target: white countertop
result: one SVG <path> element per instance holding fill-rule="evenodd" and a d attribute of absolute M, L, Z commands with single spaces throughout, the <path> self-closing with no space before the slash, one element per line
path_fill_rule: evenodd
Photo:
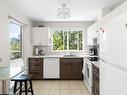
<path fill-rule="evenodd" d="M 100 61 L 91 61 L 87 59 L 84 59 L 87 61 L 97 66 L 98 67 L 100 67 Z"/>
<path fill-rule="evenodd" d="M 29 58 L 78 58 L 91 57 L 99 57 L 97 56 L 84 55 L 78 55 L 74 56 L 66 55 L 46 55 L 42 56 L 32 56 Z"/>
<path fill-rule="evenodd" d="M 44 58 L 48 57 L 49 59 L 49 57 L 56 58 L 63 57 L 63 55 L 46 55 L 42 56 L 32 56 L 29 58 Z"/>
<path fill-rule="evenodd" d="M 97 65 L 95 66 L 100 67 L 100 62 L 99 61 L 97 62 L 93 61 L 92 64 Z"/>

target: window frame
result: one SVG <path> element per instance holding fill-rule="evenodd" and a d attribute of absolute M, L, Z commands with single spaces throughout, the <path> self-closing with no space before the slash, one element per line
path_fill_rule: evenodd
<path fill-rule="evenodd" d="M 51 51 L 54 52 L 65 52 L 70 51 L 79 52 L 83 52 L 84 50 L 84 44 L 85 36 L 84 36 L 86 32 L 86 29 L 83 27 L 52 27 L 51 30 L 51 40 L 52 38 L 51 45 Z M 82 39 L 82 50 L 79 50 L 79 46 L 77 50 L 69 50 L 69 40 L 68 36 L 67 37 L 67 42 L 68 46 L 67 44 L 67 50 L 53 50 L 53 34 L 55 31 L 82 31 L 83 34 Z M 67 35 L 68 35 L 69 35 L 69 32 L 67 32 Z M 80 32 L 78 32 L 78 33 L 79 33 Z M 63 34 L 64 34 L 64 33 L 63 32 Z M 77 43 L 77 45 L 78 45 L 78 44 Z"/>
<path fill-rule="evenodd" d="M 20 23 L 17 21 L 13 19 L 9 19 L 9 28 L 11 23 L 12 23 L 16 25 L 20 26 L 20 30 L 21 42 L 20 41 L 21 49 L 21 57 L 20 58 L 12 59 L 11 58 L 10 56 L 10 59 L 11 63 L 15 63 L 14 62 L 22 60 L 24 56 L 23 53 L 24 48 L 23 47 L 23 36 L 24 26 Z M 9 49 L 10 55 L 11 55 L 10 46 L 10 29 L 9 31 Z"/>

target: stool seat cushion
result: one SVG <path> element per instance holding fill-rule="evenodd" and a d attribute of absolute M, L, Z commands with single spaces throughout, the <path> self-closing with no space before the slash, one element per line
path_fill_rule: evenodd
<path fill-rule="evenodd" d="M 17 76 L 12 78 L 11 81 L 26 81 L 24 80 L 28 81 L 26 80 L 31 80 L 31 76 L 26 74 L 21 74 L 23 75 Z"/>

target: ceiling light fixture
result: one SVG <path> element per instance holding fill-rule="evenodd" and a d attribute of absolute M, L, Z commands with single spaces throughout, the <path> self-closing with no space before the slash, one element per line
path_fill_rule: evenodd
<path fill-rule="evenodd" d="M 70 18 L 70 8 L 66 8 L 66 4 L 64 3 L 60 4 L 62 5 L 62 7 L 57 9 L 57 17 L 61 19 L 66 19 Z"/>

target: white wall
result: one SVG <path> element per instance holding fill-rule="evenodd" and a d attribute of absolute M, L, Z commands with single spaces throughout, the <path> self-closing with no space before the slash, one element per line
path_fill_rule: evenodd
<path fill-rule="evenodd" d="M 25 54 L 24 58 L 25 56 L 25 62 L 27 59 L 27 57 L 31 55 L 31 35 L 30 37 L 31 33 L 30 34 L 31 24 L 32 24 L 30 20 L 30 19 L 23 14 L 13 6 L 9 3 L 8 2 L 7 0 L 0 0 L 0 58 L 4 60 L 1 62 L 0 63 L 0 67 L 3 66 L 9 66 L 9 21 L 8 16 L 10 16 L 28 25 L 26 28 L 26 30 L 24 34 L 24 39 L 22 40 L 26 40 L 24 42 L 25 45 L 24 50 Z M 0 93 L 2 89 L 1 88 L 1 81 L 0 84 Z"/>
<path fill-rule="evenodd" d="M 104 17 L 104 22 L 111 20 L 113 18 L 118 16 L 123 13 L 127 12 L 127 1 L 125 2 L 119 6 L 107 15 Z"/>
<path fill-rule="evenodd" d="M 28 51 L 24 53 L 26 53 L 25 57 L 29 56 L 31 52 L 30 49 L 31 51 L 31 44 L 30 40 L 31 42 L 30 34 L 31 36 L 30 31 L 31 21 L 18 10 L 10 4 L 9 4 L 7 0 L 0 0 L 0 58 L 4 59 L 3 60 L 3 62 L 0 62 L 0 66 L 7 65 L 9 65 L 9 21 L 8 16 L 11 16 L 24 23 L 28 25 L 28 27 L 27 27 L 24 35 L 26 36 L 24 37 L 25 43 L 25 51 Z"/>
<path fill-rule="evenodd" d="M 7 6 L 5 0 L 1 0 L 0 3 L 0 22 L 1 20 L 0 25 L 0 58 L 4 59 L 3 60 L 3 64 L 8 64 L 9 60 L 8 62 L 9 58 L 9 35 L 8 32 L 9 34 L 8 30 L 9 26 L 8 25 L 8 8 L 7 10 L 8 6 L 8 4 Z"/>
<path fill-rule="evenodd" d="M 63 22 L 65 21 L 61 22 L 60 21 L 56 22 L 34 22 L 33 26 L 43 25 L 49 27 L 83 27 L 87 28 L 95 22 L 92 21 L 85 21 L 87 22 L 83 21 L 77 21 Z"/>

